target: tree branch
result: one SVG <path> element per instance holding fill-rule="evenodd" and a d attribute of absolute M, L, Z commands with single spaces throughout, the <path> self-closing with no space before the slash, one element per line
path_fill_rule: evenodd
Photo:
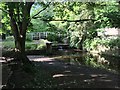
<path fill-rule="evenodd" d="M 34 17 L 36 16 L 46 9 L 48 8 L 46 7 L 50 7 L 49 6 L 51 2 L 49 2 L 47 6 L 41 10 L 39 12 L 32 16 L 32 18 L 36 18 Z"/>
<path fill-rule="evenodd" d="M 52 20 L 46 19 L 40 19 L 47 22 L 52 21 L 58 21 L 71 22 L 77 22 L 90 21 L 97 21 L 94 19 L 85 19 L 73 20 L 66 20 L 68 19 L 61 20 L 57 19 L 59 20 L 53 19 Z M 40 18 L 42 17 L 40 17 L 36 17 L 36 18 L 33 19 Z"/>
<path fill-rule="evenodd" d="M 25 39 L 25 37 L 27 28 L 29 24 L 30 20 L 30 10 L 32 6 L 34 3 L 35 2 L 26 2 L 26 3 L 23 9 L 23 13 L 22 26 L 21 33 Z"/>
<path fill-rule="evenodd" d="M 14 18 L 13 13 L 13 9 L 9 7 L 9 6 L 8 4 L 9 11 L 10 21 L 11 27 L 16 41 L 19 37 L 19 32 L 17 27 L 16 20 Z"/>

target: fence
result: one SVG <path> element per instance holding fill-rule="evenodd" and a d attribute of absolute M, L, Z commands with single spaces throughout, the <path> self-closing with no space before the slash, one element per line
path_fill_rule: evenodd
<path fill-rule="evenodd" d="M 46 39 L 47 38 L 49 34 L 56 34 L 52 32 L 32 32 L 34 33 L 30 33 L 33 40 Z M 59 37 L 63 35 L 59 33 L 60 34 L 57 34 Z"/>

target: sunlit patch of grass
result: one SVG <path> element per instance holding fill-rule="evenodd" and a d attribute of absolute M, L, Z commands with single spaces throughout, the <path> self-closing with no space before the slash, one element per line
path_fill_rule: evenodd
<path fill-rule="evenodd" d="M 37 48 L 37 44 L 34 44 L 34 42 L 29 42 L 27 41 L 25 45 L 26 50 L 35 50 Z"/>
<path fill-rule="evenodd" d="M 3 41 L 2 43 L 2 47 L 7 50 L 15 49 L 14 48 L 15 46 L 14 41 Z"/>
<path fill-rule="evenodd" d="M 39 50 L 45 48 L 47 40 L 39 40 L 37 44 L 35 41 L 26 41 L 25 46 L 26 50 Z M 2 45 L 2 48 L 6 50 L 13 50 L 15 48 L 15 44 L 14 39 L 9 38 L 4 41 L 0 42 L 0 45 Z"/>

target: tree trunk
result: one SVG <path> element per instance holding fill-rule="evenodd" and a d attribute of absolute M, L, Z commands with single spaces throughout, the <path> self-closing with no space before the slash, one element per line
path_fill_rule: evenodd
<path fill-rule="evenodd" d="M 83 44 L 86 39 L 86 33 L 84 34 L 83 35 L 79 45 L 79 49 L 82 50 L 83 50 Z"/>
<path fill-rule="evenodd" d="M 20 61 L 25 64 L 30 64 L 31 63 L 27 57 L 26 53 L 25 52 L 25 38 L 19 38 L 19 40 L 16 40 L 15 43 L 15 51 L 16 55 L 15 53 L 15 59 Z"/>
<path fill-rule="evenodd" d="M 15 16 L 15 12 L 13 6 L 12 8 L 12 4 L 14 7 L 14 3 L 6 3 L 8 4 L 9 12 L 11 26 L 15 41 L 15 55 L 16 53 L 15 57 L 15 60 L 18 60 L 25 64 L 31 63 L 27 57 L 25 51 L 25 45 L 26 33 L 28 25 L 30 21 L 29 22 L 30 16 L 30 11 L 31 7 L 34 2 L 25 2 L 27 3 L 22 3 L 22 9 L 21 14 L 22 12 L 22 17 L 21 22 L 19 19 L 18 21 L 20 22 L 17 22 L 17 17 Z M 19 15 L 20 12 L 16 12 L 19 14 L 18 16 L 19 18 L 20 13 Z M 19 3 L 18 4 L 19 6 Z"/>

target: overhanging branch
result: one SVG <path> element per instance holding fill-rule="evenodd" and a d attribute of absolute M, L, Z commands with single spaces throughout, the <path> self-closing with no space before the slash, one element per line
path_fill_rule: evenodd
<path fill-rule="evenodd" d="M 38 15 L 43 11 L 46 9 L 48 8 L 46 7 L 50 7 L 49 6 L 51 2 L 49 2 L 47 6 L 41 10 L 39 12 L 32 16 L 32 18 L 34 18 Z"/>
<path fill-rule="evenodd" d="M 77 22 L 90 21 L 97 21 L 94 19 L 83 19 L 75 20 L 71 20 L 63 19 L 65 20 L 54 19 L 50 20 L 52 19 L 48 20 L 50 19 L 42 19 L 40 20 L 48 22 L 53 21 L 57 21 L 70 22 Z M 35 19 L 38 17 L 34 18 Z"/>

